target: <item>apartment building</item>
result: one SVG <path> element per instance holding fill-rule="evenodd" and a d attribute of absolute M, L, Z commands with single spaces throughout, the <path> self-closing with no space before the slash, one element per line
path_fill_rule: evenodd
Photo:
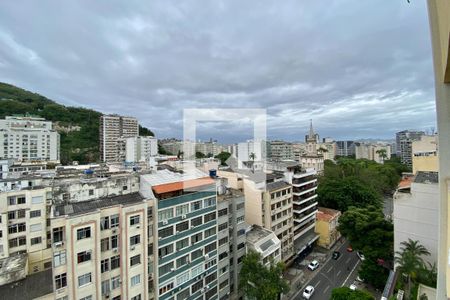
<path fill-rule="evenodd" d="M 420 140 L 421 136 L 426 134 L 422 131 L 418 131 L 404 130 L 396 133 L 396 148 L 397 156 L 400 157 L 402 163 L 410 167 L 412 166 L 412 142 Z"/>
<path fill-rule="evenodd" d="M 344 141 L 336 141 L 336 156 L 346 157 L 355 155 L 355 146 L 354 141 L 346 140 L 342 140 Z"/>
<path fill-rule="evenodd" d="M 19 254 L 27 254 L 27 267 L 26 274 L 29 274 L 51 268 L 51 252 L 48 246 L 50 238 L 47 234 L 47 223 L 48 215 L 47 204 L 51 197 L 51 190 L 49 187 L 35 186 L 29 187 L 25 185 L 24 187 L 17 186 L 13 189 L 6 191 L 0 193 L 0 258 L 10 257 Z"/>
<path fill-rule="evenodd" d="M 319 238 L 317 244 L 322 247 L 329 249 L 340 239 L 341 235 L 337 228 L 339 221 L 339 217 L 341 216 L 341 212 L 337 210 L 323 207 L 319 207 L 317 213 L 317 219 L 315 228 L 315 232 L 319 234 Z"/>
<path fill-rule="evenodd" d="M 355 159 L 366 159 L 375 161 L 378 163 L 384 163 L 384 160 L 387 160 L 391 158 L 391 147 L 389 144 L 377 143 L 369 143 L 355 142 Z"/>
<path fill-rule="evenodd" d="M 156 138 L 151 136 L 137 136 L 133 137 L 125 138 L 125 162 L 130 163 L 145 162 L 149 162 L 150 158 L 158 155 L 158 142 Z"/>
<path fill-rule="evenodd" d="M 424 135 L 418 140 L 412 142 L 412 164 L 413 174 L 415 174 L 419 171 L 438 171 L 438 154 L 437 135 Z"/>
<path fill-rule="evenodd" d="M 267 266 L 269 266 L 271 262 L 277 263 L 281 261 L 281 242 L 273 232 L 269 230 L 257 225 L 253 225 L 247 234 L 247 249 L 251 251 L 255 251 L 261 255 L 262 263 Z"/>
<path fill-rule="evenodd" d="M 318 146 L 318 150 L 322 155 L 324 160 L 334 160 L 336 153 L 337 149 L 336 142 L 335 142 L 330 138 L 324 138 L 322 143 L 319 143 Z"/>
<path fill-rule="evenodd" d="M 238 160 L 238 169 L 246 169 L 263 170 L 265 162 L 270 155 L 271 155 L 269 151 L 270 147 L 266 141 L 256 140 L 247 140 L 249 141 L 238 143 L 238 152 L 237 156 Z"/>
<path fill-rule="evenodd" d="M 99 132 L 100 142 L 100 159 L 104 162 L 116 162 L 123 161 L 125 157 L 125 138 L 136 137 L 139 135 L 139 126 L 136 118 L 116 115 L 102 115 L 100 118 Z"/>
<path fill-rule="evenodd" d="M 129 194 L 89 201 L 57 205 L 52 208 L 51 229 L 54 299 L 128 299 L 137 300 L 154 298 L 153 289 L 152 257 L 153 239 L 153 212 L 152 203 L 138 193 Z"/>
<path fill-rule="evenodd" d="M 270 144 L 270 159 L 273 160 L 278 161 L 289 160 L 293 160 L 295 159 L 294 154 L 294 149 L 292 143 L 287 142 L 283 141 L 271 141 Z"/>
<path fill-rule="evenodd" d="M 0 120 L 0 146 L 0 158 L 5 159 L 12 158 L 21 161 L 34 161 L 39 160 L 59 162 L 60 156 L 60 137 L 58 133 L 52 129 L 52 122 L 39 117 L 27 116 L 8 116 Z"/>

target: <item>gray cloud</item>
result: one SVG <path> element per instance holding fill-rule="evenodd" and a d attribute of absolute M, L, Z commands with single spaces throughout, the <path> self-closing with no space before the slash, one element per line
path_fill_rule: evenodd
<path fill-rule="evenodd" d="M 86 1 L 58 3 L 51 1 L 30 1 L 26 6 L 12 1 L 0 3 L 0 79 L 43 94 L 61 103 L 93 108 L 106 113 L 118 113 L 137 116 L 141 123 L 163 137 L 182 136 L 182 116 L 184 108 L 266 108 L 268 113 L 268 137 L 302 140 L 311 117 L 320 134 L 337 138 L 393 137 L 395 131 L 407 128 L 427 129 L 435 125 L 433 78 L 428 23 L 425 2 L 389 1 L 385 2 L 348 0 L 336 1 L 182 1 L 125 1 Z M 249 136 L 234 126 L 226 128 L 222 122 L 200 130 L 202 138 L 214 137 L 227 142 Z"/>

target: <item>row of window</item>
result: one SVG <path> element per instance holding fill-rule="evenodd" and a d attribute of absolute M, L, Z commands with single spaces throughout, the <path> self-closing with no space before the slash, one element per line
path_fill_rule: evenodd
<path fill-rule="evenodd" d="M 209 222 L 215 219 L 216 219 L 216 214 L 214 211 L 203 216 L 203 223 L 202 222 L 202 216 L 197 217 L 190 220 L 183 221 L 179 223 L 176 224 L 175 227 L 177 233 L 185 231 L 189 229 L 189 221 L 192 227 L 198 226 L 202 224 L 205 223 Z M 159 238 L 166 238 L 171 236 L 174 235 L 174 226 L 170 226 L 159 230 L 158 233 Z"/>
<path fill-rule="evenodd" d="M 190 239 L 190 244 L 189 241 L 189 237 L 180 240 L 175 243 L 176 249 L 176 251 L 179 251 L 191 245 L 195 245 L 196 243 L 213 235 L 216 234 L 216 229 L 217 228 L 213 227 L 208 229 L 203 232 L 200 232 L 191 236 Z M 159 254 L 160 258 L 170 254 L 174 252 L 174 244 L 172 243 L 158 249 Z"/>
<path fill-rule="evenodd" d="M 284 196 L 291 193 L 291 188 L 287 188 L 289 189 L 284 189 L 280 191 L 272 193 L 271 194 L 271 199 L 274 199 L 279 197 Z"/>
<path fill-rule="evenodd" d="M 174 208 L 173 207 L 165 209 L 160 210 L 158 213 L 158 217 L 159 221 L 162 221 L 170 219 L 174 217 L 176 217 L 188 214 L 190 212 L 192 212 L 215 205 L 216 201 L 215 197 L 211 197 L 213 198 L 209 198 L 202 200 L 195 201 L 187 204 L 183 204 L 179 205 Z M 174 214 L 175 211 L 175 216 Z"/>

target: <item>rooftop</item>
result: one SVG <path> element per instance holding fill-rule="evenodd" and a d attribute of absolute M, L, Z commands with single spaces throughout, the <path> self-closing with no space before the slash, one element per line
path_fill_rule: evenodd
<path fill-rule="evenodd" d="M 22 254 L 18 255 L 14 255 L 4 258 L 0 260 L 0 275 L 4 275 L 8 273 L 13 273 L 17 271 L 23 270 L 26 266 L 27 260 L 27 255 L 25 254 Z"/>
<path fill-rule="evenodd" d="M 227 192 L 224 194 L 219 194 L 217 195 L 217 199 L 218 201 L 225 200 L 232 198 L 239 198 L 244 196 L 243 192 L 239 190 L 228 188 L 227 187 Z"/>
<path fill-rule="evenodd" d="M 44 271 L 32 274 L 28 276 L 24 279 L 13 283 L 0 286 L 0 294 L 2 299 L 33 299 L 41 297 L 45 295 L 53 293 L 52 270 L 50 269 Z"/>
<path fill-rule="evenodd" d="M 411 181 L 412 183 L 414 177 L 412 176 L 408 176 L 403 178 L 402 178 L 398 185 L 398 189 L 401 189 L 410 188 L 411 184 Z"/>
<path fill-rule="evenodd" d="M 250 231 L 248 231 L 247 236 L 247 241 L 253 244 L 257 243 L 261 240 L 275 233 L 267 229 L 257 225 L 253 225 Z"/>
<path fill-rule="evenodd" d="M 149 174 L 141 175 L 145 182 L 152 186 L 156 186 L 165 184 L 170 183 L 186 181 L 194 179 L 203 178 L 207 176 L 205 173 L 195 168 L 193 168 L 191 173 L 175 172 L 168 169 L 163 169 Z"/>
<path fill-rule="evenodd" d="M 211 184 L 214 184 L 215 182 L 212 178 L 208 177 L 202 177 L 204 178 L 200 178 L 183 181 L 169 183 L 157 185 L 152 186 L 154 192 L 158 194 L 166 193 L 181 190 L 198 187 Z"/>
<path fill-rule="evenodd" d="M 290 185 L 283 181 L 277 181 L 275 182 L 267 183 L 266 188 L 269 191 L 273 191 L 278 190 L 284 188 L 290 187 Z"/>
<path fill-rule="evenodd" d="M 332 209 L 331 208 L 319 207 L 316 216 L 317 214 L 317 220 L 322 221 L 327 221 L 327 222 L 339 216 L 342 213 L 338 210 Z"/>
<path fill-rule="evenodd" d="M 75 215 L 82 214 L 94 211 L 98 209 L 119 205 L 129 205 L 141 202 L 145 199 L 140 193 L 136 192 L 137 193 L 131 193 L 129 194 L 102 198 L 94 200 L 65 204 L 55 206 L 55 216 L 66 215 Z"/>
<path fill-rule="evenodd" d="M 433 184 L 437 184 L 438 182 L 438 172 L 432 172 L 418 171 L 415 177 L 414 182 L 414 183 Z"/>

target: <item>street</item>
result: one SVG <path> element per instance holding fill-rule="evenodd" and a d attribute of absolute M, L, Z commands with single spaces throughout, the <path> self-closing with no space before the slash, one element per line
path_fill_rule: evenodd
<path fill-rule="evenodd" d="M 342 255 L 336 260 L 330 259 L 320 268 L 314 271 L 307 270 L 304 272 L 317 273 L 306 285 L 312 285 L 315 289 L 313 296 L 309 299 L 320 300 L 329 300 L 331 296 L 331 292 L 333 288 L 342 286 L 343 285 L 349 286 L 353 282 L 357 275 L 355 271 L 360 261 L 355 251 L 353 252 L 347 252 L 348 243 L 345 243 L 338 248 L 338 250 Z M 302 289 L 293 299 L 299 300 L 303 299 L 302 295 L 303 291 Z"/>

